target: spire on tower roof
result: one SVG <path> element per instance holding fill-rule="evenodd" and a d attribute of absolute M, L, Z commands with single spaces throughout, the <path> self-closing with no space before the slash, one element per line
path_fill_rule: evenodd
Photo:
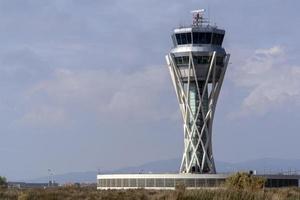
<path fill-rule="evenodd" d="M 209 20 L 205 18 L 204 17 L 205 9 L 201 9 L 197 10 L 194 10 L 190 12 L 193 14 L 193 26 L 200 26 L 204 24 L 205 23 L 209 23 Z"/>

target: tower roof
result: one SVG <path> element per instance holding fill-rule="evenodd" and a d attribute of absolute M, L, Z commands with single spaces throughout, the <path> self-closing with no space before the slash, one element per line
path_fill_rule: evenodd
<path fill-rule="evenodd" d="M 226 33 L 225 32 L 224 30 L 220 29 L 215 25 L 211 25 L 210 22 L 209 18 L 206 18 L 205 15 L 205 9 L 197 9 L 199 10 L 195 10 L 191 11 L 193 20 L 191 25 L 184 26 L 180 26 L 174 30 L 175 33 L 186 32 L 192 32 L 190 31 L 199 32 L 216 32 L 222 34 Z"/>

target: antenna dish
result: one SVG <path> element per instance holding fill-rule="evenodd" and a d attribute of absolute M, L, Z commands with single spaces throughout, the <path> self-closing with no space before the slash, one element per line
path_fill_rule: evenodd
<path fill-rule="evenodd" d="M 198 9 L 200 10 L 194 10 L 190 12 L 193 14 L 197 14 L 195 13 L 203 14 L 205 11 L 205 9 Z"/>

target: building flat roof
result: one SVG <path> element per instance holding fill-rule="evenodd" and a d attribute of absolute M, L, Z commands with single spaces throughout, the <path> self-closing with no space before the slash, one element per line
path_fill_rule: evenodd
<path fill-rule="evenodd" d="M 169 173 L 163 174 L 152 174 L 148 173 L 150 174 L 99 174 L 97 175 L 97 179 L 132 179 L 147 178 L 145 179 L 152 178 L 156 179 L 163 178 L 178 178 L 178 179 L 182 178 L 187 179 L 185 178 L 208 179 L 225 179 L 234 174 L 229 173 L 225 174 L 178 174 L 173 174 Z M 295 175 L 275 174 L 257 174 L 253 176 L 261 176 L 266 178 L 275 179 L 300 179 L 300 175 Z"/>

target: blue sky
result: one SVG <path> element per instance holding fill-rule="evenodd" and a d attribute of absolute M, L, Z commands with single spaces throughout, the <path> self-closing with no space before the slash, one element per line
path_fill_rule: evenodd
<path fill-rule="evenodd" d="M 0 0 L 0 155 L 1 159 L 0 174 L 13 180 L 32 178 L 47 175 L 47 171 L 50 167 L 56 174 L 74 171 L 84 171 L 100 169 L 111 169 L 140 164 L 150 161 L 181 157 L 183 148 L 183 129 L 176 97 L 167 69 L 164 58 L 172 46 L 170 36 L 172 29 L 180 25 L 191 23 L 190 11 L 199 8 L 209 8 L 211 21 L 227 31 L 224 46 L 232 56 L 218 104 L 214 123 L 213 136 L 214 153 L 216 160 L 233 162 L 266 157 L 300 159 L 299 135 L 300 103 L 300 17 L 298 13 L 300 2 L 293 0 L 247 0 L 243 1 L 235 0 L 192 0 L 186 1 L 172 0 L 46 0 Z"/>

